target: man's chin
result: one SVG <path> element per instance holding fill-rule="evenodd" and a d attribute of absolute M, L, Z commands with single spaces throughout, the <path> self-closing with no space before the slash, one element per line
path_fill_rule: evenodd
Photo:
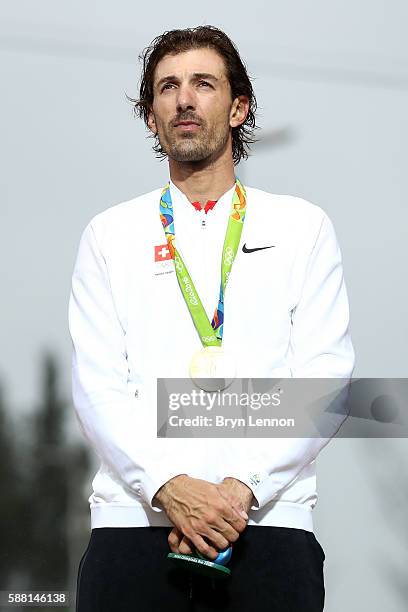
<path fill-rule="evenodd" d="M 184 150 L 176 150 L 172 150 L 167 152 L 168 157 L 175 161 L 180 162 L 198 162 L 203 161 L 208 158 L 211 153 L 209 152 L 198 151 L 188 150 L 190 151 Z"/>

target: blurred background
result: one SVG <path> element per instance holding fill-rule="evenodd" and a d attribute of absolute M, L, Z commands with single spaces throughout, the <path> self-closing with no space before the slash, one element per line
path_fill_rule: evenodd
<path fill-rule="evenodd" d="M 82 439 L 73 412 L 71 394 L 71 346 L 67 318 L 71 277 L 81 234 L 89 219 L 106 208 L 164 185 L 168 177 L 167 162 L 156 161 L 143 122 L 135 118 L 125 94 L 137 98 L 140 72 L 139 52 L 165 30 L 209 24 L 222 28 L 237 45 L 251 75 L 259 104 L 257 142 L 250 159 L 236 167 L 242 182 L 271 192 L 301 196 L 322 207 L 333 221 L 342 252 L 345 278 L 350 301 L 351 331 L 357 359 L 354 377 L 407 377 L 406 260 L 407 231 L 408 49 L 406 34 L 408 6 L 403 0 L 342 1 L 221 3 L 208 0 L 202 6 L 185 2 L 145 4 L 122 0 L 114 4 L 106 1 L 3 0 L 0 6 L 0 57 L 1 83 L 0 144 L 1 258 L 2 262 L 0 388 L 0 589 L 59 589 L 70 591 L 74 602 L 77 567 L 90 533 L 88 498 L 97 461 Z M 404 611 L 408 595 L 407 448 L 406 439 L 338 439 L 326 446 L 318 461 L 319 501 L 314 512 L 315 532 L 325 551 L 326 612 Z"/>

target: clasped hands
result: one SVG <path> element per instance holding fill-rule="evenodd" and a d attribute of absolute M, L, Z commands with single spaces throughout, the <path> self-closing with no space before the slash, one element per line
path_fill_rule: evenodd
<path fill-rule="evenodd" d="M 253 503 L 253 495 L 251 489 L 239 480 L 232 478 L 225 478 L 221 484 L 215 484 L 183 474 L 175 477 L 164 484 L 155 495 L 155 499 L 160 503 L 174 527 L 168 537 L 169 546 L 172 552 L 186 554 L 192 554 L 194 548 L 208 558 L 214 560 L 217 556 L 219 551 L 224 549 L 237 540 L 246 527 L 248 518 L 248 512 Z"/>

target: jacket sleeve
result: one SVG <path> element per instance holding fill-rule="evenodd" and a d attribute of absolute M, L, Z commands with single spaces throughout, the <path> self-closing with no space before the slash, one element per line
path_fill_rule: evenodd
<path fill-rule="evenodd" d="M 332 223 L 323 210 L 323 214 L 316 238 L 310 251 L 299 300 L 292 312 L 290 364 L 291 376 L 298 378 L 345 378 L 344 385 L 348 384 L 354 368 L 355 356 L 349 332 L 349 312 L 348 299 L 343 274 L 341 254 Z M 257 439 L 256 443 L 244 450 L 244 446 L 232 457 L 225 453 L 222 474 L 239 479 L 252 490 L 255 500 L 252 510 L 258 510 L 275 497 L 297 477 L 303 468 L 313 461 L 338 430 L 345 417 L 333 418 L 334 427 L 329 429 L 329 437 Z"/>
<path fill-rule="evenodd" d="M 163 512 L 161 507 L 152 504 L 152 499 L 159 488 L 172 477 L 186 473 L 188 462 L 182 453 L 171 452 L 170 441 L 149 437 L 149 427 L 146 423 L 146 413 L 140 411 L 138 402 L 127 387 L 128 369 L 124 332 L 116 312 L 110 284 L 106 261 L 99 248 L 92 220 L 83 231 L 72 277 L 72 287 L 69 302 L 69 329 L 73 345 L 72 360 L 72 393 L 75 412 L 84 435 L 100 458 L 123 484 L 128 493 L 141 497 L 154 511 Z"/>

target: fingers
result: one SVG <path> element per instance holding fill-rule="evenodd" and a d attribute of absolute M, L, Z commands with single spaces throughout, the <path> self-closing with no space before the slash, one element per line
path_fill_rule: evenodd
<path fill-rule="evenodd" d="M 201 519 L 195 519 L 191 520 L 190 525 L 200 536 L 204 537 L 208 540 L 208 544 L 218 551 L 226 548 L 231 542 L 235 542 L 239 537 L 240 532 L 244 530 L 246 526 L 246 521 L 240 516 L 237 513 L 226 500 L 219 496 L 212 508 L 207 508 Z M 191 538 L 190 534 L 184 529 L 182 529 L 184 534 Z"/>
<path fill-rule="evenodd" d="M 199 534 L 193 532 L 191 538 L 190 538 L 196 550 L 200 552 L 204 556 L 212 560 L 213 560 L 218 556 L 219 550 L 215 548 L 210 544 Z"/>
<path fill-rule="evenodd" d="M 191 543 L 187 537 L 175 526 L 170 533 L 168 537 L 168 541 L 171 551 L 175 553 L 188 554 L 193 554 L 193 547 Z"/>
<path fill-rule="evenodd" d="M 247 525 L 248 515 L 245 510 L 243 503 L 232 496 L 219 492 L 226 500 L 230 506 L 230 511 L 227 511 L 223 516 L 224 519 L 233 526 L 234 529 L 241 533 L 245 529 Z"/>
<path fill-rule="evenodd" d="M 207 528 L 203 524 L 200 529 L 206 534 L 204 535 L 196 534 L 190 538 L 183 534 L 181 530 L 176 527 L 173 528 L 168 537 L 168 540 L 171 551 L 175 553 L 188 554 L 193 554 L 195 546 L 205 557 L 215 558 L 218 554 L 219 550 L 223 550 L 229 546 L 230 541 L 215 530 Z"/>
<path fill-rule="evenodd" d="M 239 507 L 233 506 L 227 503 L 223 510 L 221 514 L 221 520 L 222 518 L 224 523 L 223 527 L 222 532 L 230 541 L 234 541 L 238 538 L 240 533 L 244 531 L 247 525 L 247 522 L 240 513 L 241 511 Z"/>
<path fill-rule="evenodd" d="M 184 536 L 179 546 L 179 552 L 182 554 L 193 554 L 193 547 L 189 539 L 185 536 Z"/>
<path fill-rule="evenodd" d="M 235 542 L 239 538 L 239 533 L 232 529 L 229 524 L 225 522 L 221 522 L 221 527 L 217 528 L 213 528 L 204 521 L 195 522 L 193 526 L 187 525 L 183 530 L 185 536 L 188 540 L 187 544 L 191 547 L 195 547 L 201 554 L 211 559 L 215 559 L 220 550 L 224 550 L 229 546 L 231 542 Z M 180 545 L 180 552 L 186 548 Z M 225 537 L 225 532 L 229 533 L 229 537 Z M 222 533 L 222 528 L 225 531 Z"/>
<path fill-rule="evenodd" d="M 168 541 L 170 548 L 172 552 L 177 553 L 179 549 L 179 545 L 181 540 L 183 537 L 183 533 L 176 527 L 174 527 L 170 533 L 168 537 Z"/>
<path fill-rule="evenodd" d="M 206 524 L 207 530 L 198 529 L 199 533 L 209 538 L 211 542 L 220 549 L 225 548 L 231 542 L 235 542 L 238 538 L 240 533 L 246 526 L 244 519 L 237 514 L 226 500 L 220 496 L 212 508 L 207 510 L 203 518 Z"/>

